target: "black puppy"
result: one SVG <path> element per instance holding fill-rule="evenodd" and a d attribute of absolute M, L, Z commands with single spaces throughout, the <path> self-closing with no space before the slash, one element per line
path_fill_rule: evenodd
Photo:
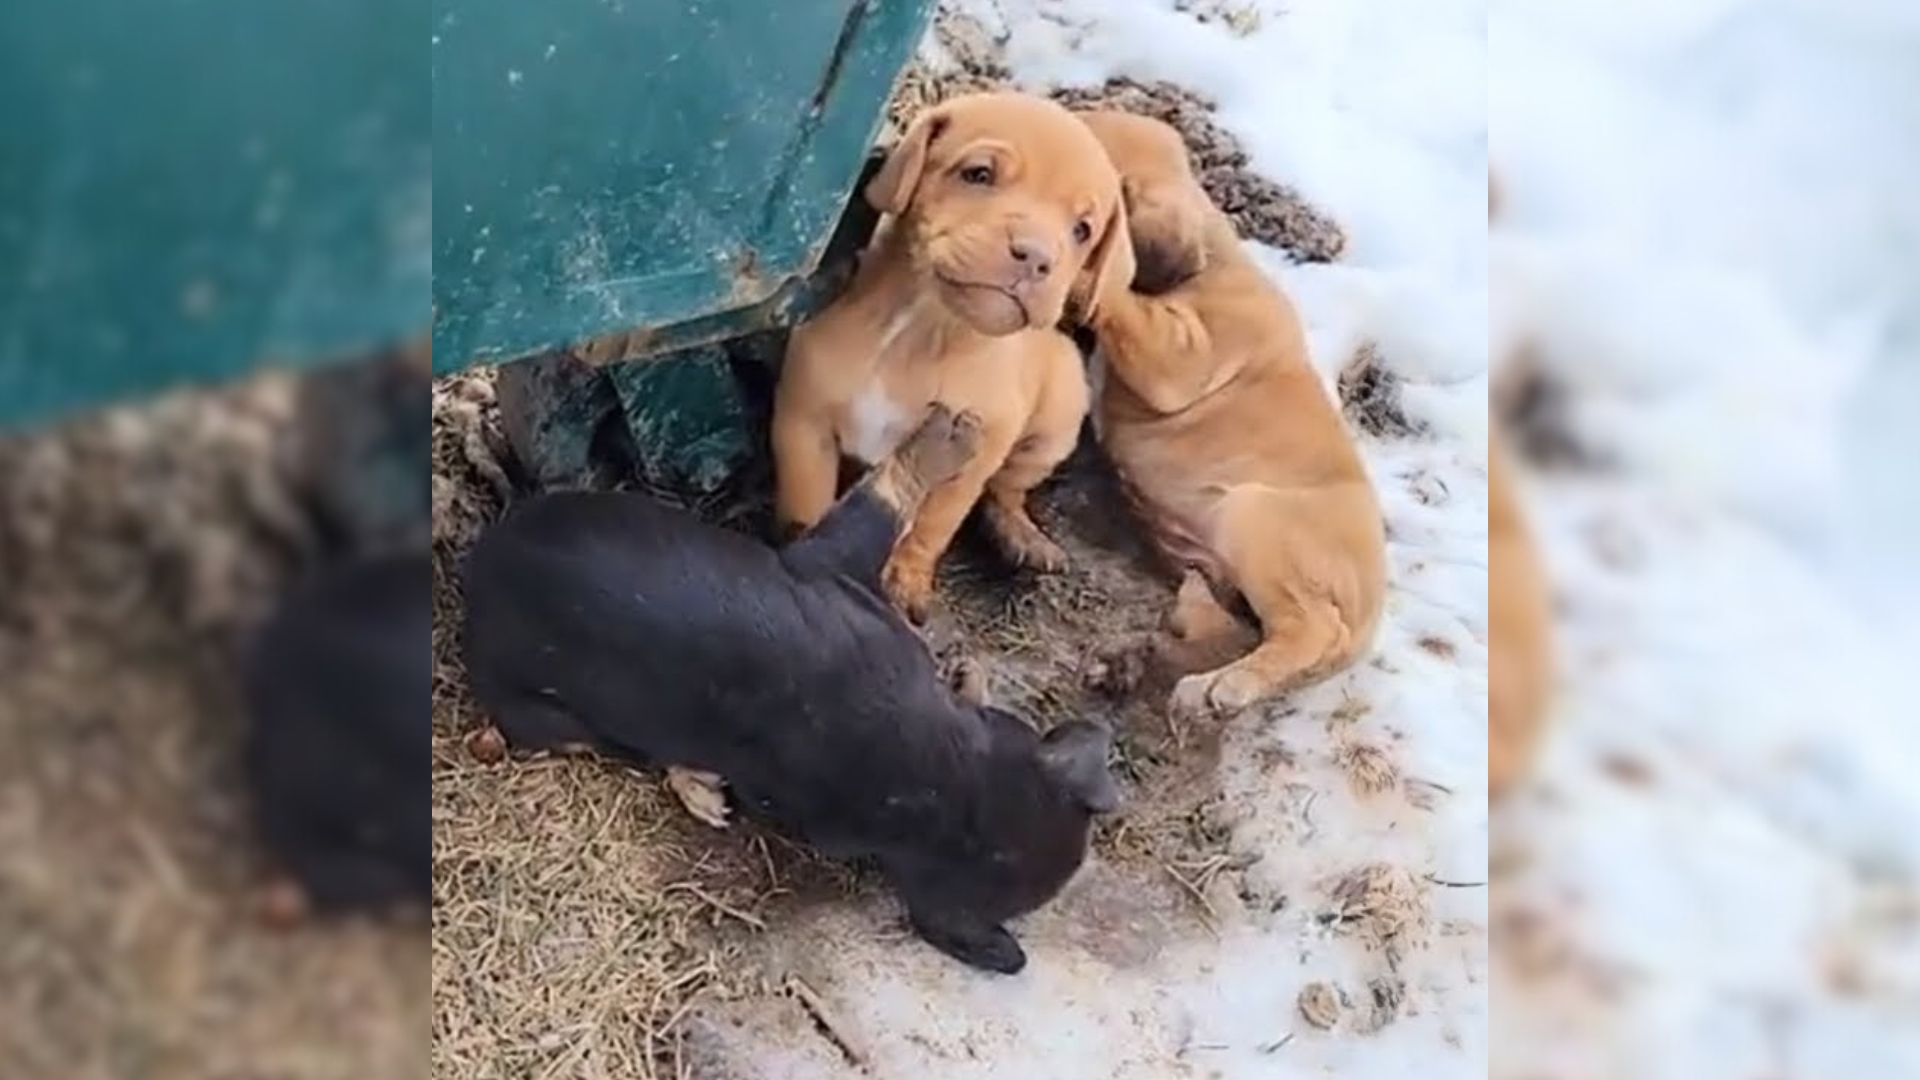
<path fill-rule="evenodd" d="M 556 494 L 529 501 L 481 538 L 467 562 L 465 648 L 473 689 L 512 745 L 528 749 L 592 748 L 612 755 L 723 776 L 739 808 L 836 856 L 876 856 L 923 939 L 968 964 L 1010 974 L 1024 967 L 1025 954 L 1001 921 L 1041 906 L 1065 884 L 1085 858 L 1091 816 L 1114 808 L 1118 795 L 1105 763 L 1111 737 L 1104 727 L 1076 720 L 1040 736 L 1013 715 L 960 699 L 944 685 L 923 642 L 882 596 L 879 577 L 898 534 L 929 488 L 953 477 L 977 449 L 978 420 L 937 407 L 893 457 L 870 473 L 809 533 L 779 551 L 633 494 Z"/>
<path fill-rule="evenodd" d="M 422 553 L 355 557 L 316 575 L 291 591 L 255 637 L 244 674 L 250 725 L 246 754 L 256 813 L 266 844 L 297 884 L 298 893 L 270 892 L 271 916 L 288 919 L 309 904 L 323 911 L 372 909 L 428 897 L 431 870 L 430 739 L 430 565 Z"/>

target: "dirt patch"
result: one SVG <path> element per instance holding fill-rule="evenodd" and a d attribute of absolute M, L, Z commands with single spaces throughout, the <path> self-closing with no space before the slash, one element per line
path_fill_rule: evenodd
<path fill-rule="evenodd" d="M 1186 142 L 1196 175 L 1214 202 L 1231 219 L 1242 236 L 1278 248 L 1300 263 L 1335 261 L 1347 245 L 1340 225 L 1289 187 L 1252 170 L 1247 153 L 1236 139 L 1213 121 L 1215 105 L 1210 99 L 1170 83 L 1113 79 L 1097 87 L 1051 88 L 1051 97 L 1072 109 L 1118 109 L 1158 118 L 1179 130 Z M 943 15 L 935 29 L 935 53 L 916 58 L 902 75 L 888 107 L 886 142 L 898 136 L 921 110 L 963 94 L 1015 87 L 1004 59 L 1004 40 L 971 17 Z M 1242 5 L 1196 2 L 1194 12 L 1203 22 L 1217 17 L 1232 27 L 1240 17 L 1230 13 Z"/>
<path fill-rule="evenodd" d="M 182 394 L 0 441 L 0 668 L 7 680 L 0 711 L 0 1027 L 9 1075 L 27 1077 L 200 1077 L 379 1078 L 421 1075 L 420 1034 L 426 1022 L 426 936 L 417 926 L 363 923 L 307 927 L 281 935 L 256 924 L 251 903 L 263 870 L 240 780 L 233 644 L 258 617 L 312 542 L 284 452 L 297 415 L 293 381 L 270 376 L 220 393 Z"/>

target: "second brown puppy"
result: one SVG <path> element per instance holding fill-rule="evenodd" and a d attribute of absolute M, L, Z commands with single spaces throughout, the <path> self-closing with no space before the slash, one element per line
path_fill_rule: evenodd
<path fill-rule="evenodd" d="M 1350 434 L 1310 364 L 1300 322 L 1286 298 L 1241 248 L 1241 239 L 1194 178 L 1179 133 L 1159 121 L 1124 113 L 1081 113 L 1121 174 L 1138 273 L 1110 274 L 1087 321 L 1097 335 L 1101 368 L 1094 407 L 1099 438 L 1166 557 L 1186 574 L 1169 626 L 1188 668 L 1208 667 L 1179 679 L 1171 703 L 1176 713 L 1232 712 L 1333 673 L 1354 661 L 1371 645 L 1385 590 L 1384 530 L 1378 503 Z M 1259 624 L 1257 641 L 1232 610 L 1243 600 Z"/>

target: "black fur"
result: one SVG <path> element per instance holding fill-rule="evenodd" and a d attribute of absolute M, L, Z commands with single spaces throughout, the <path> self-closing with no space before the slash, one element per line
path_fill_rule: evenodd
<path fill-rule="evenodd" d="M 246 663 L 245 686 L 250 720 L 246 763 L 264 841 L 321 911 L 374 908 L 428 897 L 431 871 L 430 744 L 430 569 L 427 555 L 421 554 L 353 558 L 293 589 L 257 635 Z"/>
<path fill-rule="evenodd" d="M 739 810 L 838 856 L 875 856 L 909 908 L 912 924 L 927 941 L 969 964 L 1010 974 L 1024 966 L 1024 953 L 1000 923 L 1050 900 L 1084 859 L 1092 812 L 1112 807 L 1104 728 L 1066 724 L 1044 739 L 1008 713 L 961 703 L 947 688 L 925 646 L 879 592 L 879 577 L 899 527 L 890 509 L 858 487 L 816 529 L 779 551 L 634 494 L 554 494 L 527 502 L 482 537 L 466 563 L 466 660 L 475 693 L 511 743 L 529 750 L 577 741 L 632 760 L 710 770 L 724 777 Z"/>

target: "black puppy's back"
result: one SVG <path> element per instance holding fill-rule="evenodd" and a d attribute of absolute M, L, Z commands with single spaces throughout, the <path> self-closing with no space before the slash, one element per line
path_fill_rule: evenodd
<path fill-rule="evenodd" d="M 467 650 L 475 692 L 490 711 L 521 711 L 549 727 L 574 722 L 585 741 L 650 762 L 709 769 L 724 775 L 744 802 L 778 789 L 792 816 L 809 817 L 808 803 L 840 801 L 848 769 L 876 768 L 901 740 L 898 727 L 909 714 L 950 713 L 931 658 L 913 631 L 868 584 L 825 561 L 782 553 L 634 493 L 561 493 L 532 499 L 482 537 L 467 562 Z M 514 739 L 512 715 L 495 716 Z"/>

